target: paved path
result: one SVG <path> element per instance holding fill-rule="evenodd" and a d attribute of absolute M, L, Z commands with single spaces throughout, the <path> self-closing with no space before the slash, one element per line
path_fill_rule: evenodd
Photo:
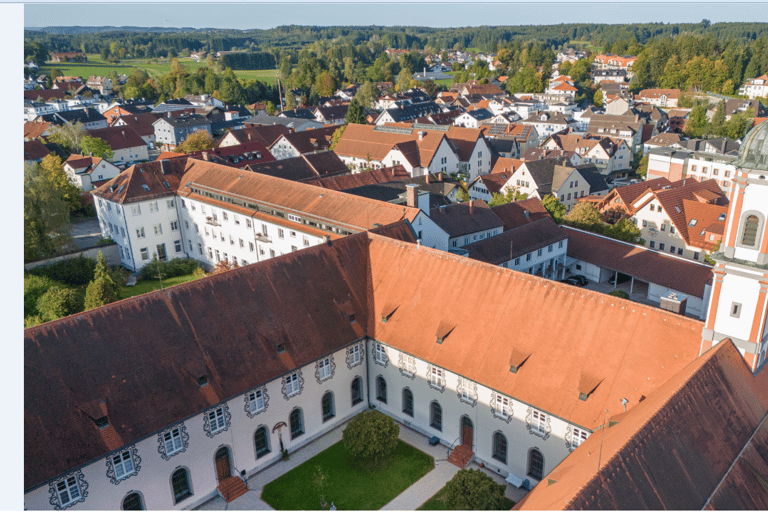
<path fill-rule="evenodd" d="M 314 441 L 291 454 L 290 461 L 279 461 L 247 479 L 249 492 L 230 503 L 226 503 L 222 498 L 218 496 L 199 506 L 197 510 L 274 510 L 260 498 L 264 486 L 270 482 L 325 450 L 342 439 L 342 432 L 347 423 L 344 423 Z M 382 510 L 415 510 L 436 493 L 458 472 L 459 468 L 447 461 L 449 450 L 444 445 L 430 446 L 427 437 L 401 424 L 399 438 L 407 443 L 432 456 L 435 461 L 435 468 L 383 507 Z M 517 502 L 525 495 L 526 491 L 507 485 L 505 494 L 510 499 Z M 485 468 L 481 469 L 498 483 L 507 484 L 502 476 Z M 472 463 L 467 466 L 468 469 L 480 469 L 477 464 Z"/>
<path fill-rule="evenodd" d="M 88 219 L 72 224 L 72 237 L 78 249 L 85 249 L 93 247 L 101 238 L 101 231 L 97 217 L 92 219 Z"/>

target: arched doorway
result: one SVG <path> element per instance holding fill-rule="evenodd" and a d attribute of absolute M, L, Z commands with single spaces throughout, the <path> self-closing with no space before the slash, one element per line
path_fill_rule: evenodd
<path fill-rule="evenodd" d="M 216 475 L 219 482 L 220 482 L 227 478 L 231 477 L 231 467 L 228 447 L 222 447 L 215 453 L 215 461 Z"/>
<path fill-rule="evenodd" d="M 462 445 L 466 445 L 471 449 L 473 445 L 473 424 L 468 416 L 461 416 L 461 433 Z"/>

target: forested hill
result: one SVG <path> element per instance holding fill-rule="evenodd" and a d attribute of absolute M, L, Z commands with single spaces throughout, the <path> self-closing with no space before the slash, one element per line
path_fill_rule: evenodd
<path fill-rule="evenodd" d="M 236 49 L 266 49 L 276 47 L 299 47 L 319 41 L 357 45 L 365 43 L 376 43 L 387 48 L 424 49 L 469 48 L 487 52 L 494 51 L 514 41 L 536 41 L 555 47 L 581 42 L 609 50 L 618 42 L 618 50 L 646 44 L 650 39 L 687 34 L 704 36 L 709 35 L 721 42 L 732 40 L 750 41 L 768 35 L 768 23 L 710 23 L 706 20 L 695 24 L 568 24 L 550 25 L 461 27 L 457 28 L 359 26 L 335 26 L 325 27 L 288 25 L 265 30 L 256 30 L 118 27 L 49 27 L 26 30 L 25 37 L 34 41 L 46 44 L 51 51 L 85 51 L 89 53 L 98 53 L 102 45 L 114 42 L 126 47 L 145 45 L 151 41 L 156 48 L 220 51 Z"/>

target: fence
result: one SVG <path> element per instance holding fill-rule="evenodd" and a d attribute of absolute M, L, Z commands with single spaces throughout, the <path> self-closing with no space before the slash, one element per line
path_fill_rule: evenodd
<path fill-rule="evenodd" d="M 68 259 L 77 258 L 82 255 L 87 258 L 95 259 L 100 251 L 102 252 L 108 265 L 121 265 L 119 247 L 116 243 L 111 245 L 95 247 L 84 250 L 26 264 L 24 268 L 28 270 L 41 266 L 44 266 Z"/>

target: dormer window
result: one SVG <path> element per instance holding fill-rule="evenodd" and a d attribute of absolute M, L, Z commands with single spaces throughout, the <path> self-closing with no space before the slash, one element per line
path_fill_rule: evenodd
<path fill-rule="evenodd" d="M 198 376 L 197 381 L 198 385 L 201 387 L 208 385 L 208 381 L 207 376 L 204 375 L 199 377 Z"/>
<path fill-rule="evenodd" d="M 106 428 L 109 424 L 109 422 L 107 416 L 103 416 L 98 418 L 94 419 L 94 422 L 99 429 L 101 429 Z"/>

